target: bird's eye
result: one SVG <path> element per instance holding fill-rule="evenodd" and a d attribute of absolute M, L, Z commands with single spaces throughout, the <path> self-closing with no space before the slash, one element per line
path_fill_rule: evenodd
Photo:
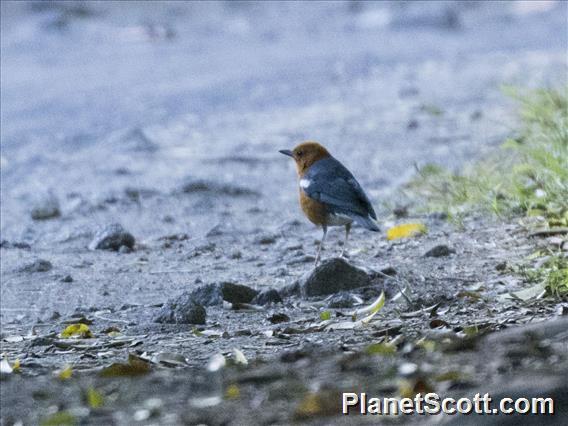
<path fill-rule="evenodd" d="M 302 151 L 298 151 L 296 152 L 297 156 L 302 156 L 303 154 L 303 152 Z"/>

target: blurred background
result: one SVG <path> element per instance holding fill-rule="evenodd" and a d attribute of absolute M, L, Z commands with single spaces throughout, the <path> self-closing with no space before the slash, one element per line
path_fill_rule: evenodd
<path fill-rule="evenodd" d="M 283 221 L 300 217 L 295 201 L 297 195 L 293 164 L 276 152 L 309 138 L 323 143 L 353 171 L 379 207 L 384 207 L 398 187 L 413 175 L 415 163 L 435 162 L 454 168 L 502 142 L 513 126 L 512 105 L 501 92 L 502 84 L 533 88 L 566 82 L 566 1 L 478 2 L 237 2 L 109 2 L 1 1 L 1 100 L 2 238 L 48 246 L 85 237 L 86 230 L 116 219 L 143 239 L 182 229 L 196 236 L 218 223 L 235 224 L 242 230 L 259 226 L 275 228 Z M 64 221 L 34 221 L 29 212 L 40 202 L 56 203 Z M 195 198 L 179 197 L 184 188 L 207 196 Z M 255 193 L 255 199 L 239 197 L 240 191 Z"/>
<path fill-rule="evenodd" d="M 421 200 L 410 206 L 400 205 L 404 186 L 411 179 L 425 184 L 424 173 L 416 178 L 416 167 L 434 163 L 459 173 L 466 163 L 494 152 L 511 135 L 530 153 L 535 145 L 547 154 L 554 141 L 565 150 L 565 122 L 555 115 L 566 104 L 565 95 L 543 97 L 532 119 L 547 124 L 522 133 L 518 104 L 502 92 L 504 86 L 524 88 L 567 87 L 567 1 L 348 1 L 338 2 L 140 1 L 1 1 L 0 128 L 0 315 L 2 424 L 255 424 L 286 424 L 338 412 L 336 389 L 360 389 L 372 395 L 411 395 L 411 390 L 461 393 L 478 387 L 494 396 L 555 396 L 563 408 L 566 395 L 565 323 L 536 324 L 544 318 L 566 317 L 567 307 L 531 298 L 545 294 L 542 285 L 520 290 L 526 280 L 552 276 L 560 289 L 560 260 L 555 264 L 513 220 L 506 224 L 472 219 L 459 229 L 437 208 L 432 215 L 420 214 Z M 354 173 L 375 206 L 383 232 L 372 234 L 354 226 L 346 254 L 369 273 L 335 266 L 309 282 L 328 287 L 328 276 L 334 275 L 331 291 L 362 285 L 361 298 L 342 292 L 317 302 L 290 297 L 290 289 L 311 270 L 320 232 L 300 213 L 295 169 L 292 160 L 278 153 L 308 139 L 319 141 Z M 540 166 L 554 156 L 536 155 L 538 161 L 520 165 L 519 182 L 470 169 L 470 186 L 434 182 L 432 193 L 458 197 L 482 180 L 481 193 L 492 209 L 516 190 L 534 203 L 510 203 L 528 216 L 550 212 L 551 226 L 568 225 L 562 179 L 562 161 L 549 161 L 548 180 L 556 183 L 556 193 L 540 182 Z M 373 302 L 384 288 L 388 301 L 373 328 L 322 328 L 332 310 L 343 324 L 353 315 L 334 311 Z M 257 309 L 216 304 L 227 282 L 245 285 L 248 292 L 270 289 L 286 302 Z M 428 236 L 388 241 L 384 230 L 398 222 L 416 221 L 428 225 Z M 141 373 L 138 356 L 156 363 L 151 375 L 110 382 L 100 369 L 118 367 L 117 375 Z M 323 259 L 337 256 L 344 231 L 335 228 L 327 239 Z M 228 368 L 199 373 L 215 353 L 227 356 Z M 59 339 L 74 326 L 87 327 L 90 342 Z M 349 418 L 312 419 L 314 424 L 348 424 Z M 502 150 L 488 169 L 505 170 Z M 215 303 L 193 301 L 192 290 L 200 291 Z M 403 288 L 410 289 L 410 300 L 391 296 Z M 200 406 L 219 404 L 203 414 L 188 402 Z M 521 258 L 550 272 L 527 269 Z M 482 335 L 511 326 L 511 334 Z M 251 361 L 248 369 L 238 361 L 238 353 Z M 515 331 L 514 323 L 531 326 Z"/>

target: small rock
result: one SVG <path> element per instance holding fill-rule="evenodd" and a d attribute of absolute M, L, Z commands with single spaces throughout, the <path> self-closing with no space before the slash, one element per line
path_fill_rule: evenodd
<path fill-rule="evenodd" d="M 496 270 L 501 272 L 506 270 L 508 266 L 508 265 L 506 261 L 503 261 L 494 266 Z"/>
<path fill-rule="evenodd" d="M 474 110 L 470 115 L 470 120 L 475 121 L 476 121 L 482 118 L 483 116 L 483 112 L 480 110 Z"/>
<path fill-rule="evenodd" d="M 311 272 L 301 279 L 301 291 L 303 295 L 307 297 L 334 294 L 339 292 L 371 285 L 371 277 L 364 271 L 350 264 L 341 258 L 334 258 L 325 261 Z"/>
<path fill-rule="evenodd" d="M 295 258 L 294 258 L 286 263 L 287 266 L 291 266 L 299 264 L 315 262 L 315 257 L 311 255 L 301 255 Z"/>
<path fill-rule="evenodd" d="M 348 308 L 352 308 L 356 300 L 354 298 L 351 294 L 342 292 L 332 296 L 329 300 L 327 307 L 337 309 Z"/>
<path fill-rule="evenodd" d="M 415 119 L 411 119 L 407 124 L 407 129 L 410 130 L 414 130 L 418 128 L 419 126 L 419 122 Z"/>
<path fill-rule="evenodd" d="M 277 290 L 273 289 L 269 289 L 260 292 L 256 296 L 250 303 L 260 305 L 267 305 L 273 303 L 273 304 L 280 303 L 284 303 L 280 295 Z"/>
<path fill-rule="evenodd" d="M 230 255 L 229 257 L 232 259 L 240 259 L 242 258 L 242 254 L 241 251 L 237 250 L 233 250 Z"/>
<path fill-rule="evenodd" d="M 0 248 L 13 249 L 11 248 L 20 249 L 29 249 L 31 248 L 30 244 L 23 242 L 11 242 L 6 240 L 2 240 L 1 242 L 0 240 Z"/>
<path fill-rule="evenodd" d="M 446 245 L 439 245 L 435 246 L 429 250 L 423 255 L 426 257 L 441 257 L 448 256 L 451 254 L 456 253 L 454 249 L 449 247 Z"/>
<path fill-rule="evenodd" d="M 89 250 L 97 250 L 95 249 L 106 250 L 119 251 L 122 246 L 132 249 L 135 243 L 135 238 L 129 233 L 119 224 L 111 224 L 100 230 L 96 234 L 94 238 L 89 245 Z"/>
<path fill-rule="evenodd" d="M 403 218 L 408 217 L 408 207 L 403 205 L 399 205 L 394 207 L 393 212 L 396 218 Z"/>
<path fill-rule="evenodd" d="M 259 292 L 247 286 L 226 282 L 214 283 L 201 286 L 190 293 L 191 298 L 197 303 L 206 306 L 222 305 L 223 301 L 226 301 L 232 303 L 250 303 Z"/>
<path fill-rule="evenodd" d="M 43 259 L 38 259 L 33 262 L 29 264 L 25 265 L 19 269 L 19 272 L 26 272 L 30 273 L 39 272 L 45 272 L 49 271 L 53 268 L 52 263 L 48 261 Z"/>
<path fill-rule="evenodd" d="M 207 238 L 219 236 L 223 235 L 224 231 L 222 225 L 220 224 L 216 224 L 218 225 L 213 226 L 205 235 Z"/>
<path fill-rule="evenodd" d="M 433 220 L 437 220 L 441 221 L 449 219 L 448 218 L 448 214 L 445 212 L 433 212 L 429 214 L 428 213 L 428 218 Z"/>
<path fill-rule="evenodd" d="M 175 299 L 171 299 L 165 306 L 161 308 L 155 318 L 155 322 L 161 323 L 178 324 L 205 324 L 206 320 L 206 311 L 204 307 L 193 300 L 190 293 L 185 293 Z"/>
<path fill-rule="evenodd" d="M 31 212 L 31 216 L 33 220 L 46 220 L 58 217 L 61 215 L 58 199 L 55 196 L 51 195 L 50 196 L 40 201 L 37 205 L 33 207 Z"/>
<path fill-rule="evenodd" d="M 61 282 L 70 283 L 74 281 L 74 280 L 71 275 L 67 275 L 61 279 Z"/>
<path fill-rule="evenodd" d="M 259 292 L 247 286 L 228 282 L 223 282 L 225 283 L 221 283 L 223 298 L 223 300 L 227 301 L 231 303 L 250 303 Z"/>
<path fill-rule="evenodd" d="M 178 241 L 184 241 L 189 239 L 189 235 L 185 233 L 175 233 L 177 234 L 172 234 L 160 237 L 158 240 L 171 242 Z"/>
<path fill-rule="evenodd" d="M 289 316 L 283 313 L 276 313 L 267 319 L 273 324 L 276 324 L 290 321 L 290 320 Z"/>
<path fill-rule="evenodd" d="M 381 274 L 379 274 L 383 277 L 385 275 L 393 277 L 396 275 L 397 275 L 397 271 L 393 266 L 389 265 L 384 267 L 380 270 Z"/>
<path fill-rule="evenodd" d="M 204 194 L 208 193 L 216 195 L 237 196 L 256 196 L 260 195 L 258 192 L 250 188 L 240 186 L 229 183 L 225 183 L 200 179 L 186 178 L 184 182 L 180 186 L 180 192 L 192 194 L 195 193 L 200 193 Z"/>
<path fill-rule="evenodd" d="M 278 236 L 271 234 L 267 235 L 262 235 L 255 240 L 256 244 L 264 245 L 273 244 L 276 242 Z"/>
<path fill-rule="evenodd" d="M 165 215 L 160 219 L 165 223 L 173 223 L 175 222 L 175 218 L 173 216 L 169 215 Z"/>

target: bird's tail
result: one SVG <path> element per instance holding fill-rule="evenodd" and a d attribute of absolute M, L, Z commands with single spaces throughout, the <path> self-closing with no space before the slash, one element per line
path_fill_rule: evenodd
<path fill-rule="evenodd" d="M 375 221 L 371 218 L 367 216 L 367 217 L 360 216 L 358 215 L 354 215 L 353 218 L 358 224 L 367 229 L 374 232 L 378 232 L 381 230 L 380 229 Z"/>

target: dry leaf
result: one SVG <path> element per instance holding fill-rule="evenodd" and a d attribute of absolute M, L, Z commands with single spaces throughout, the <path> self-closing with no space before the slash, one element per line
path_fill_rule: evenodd
<path fill-rule="evenodd" d="M 105 368 L 101 371 L 101 376 L 106 377 L 136 376 L 142 375 L 146 374 L 150 372 L 150 363 L 134 355 L 129 354 L 128 363 L 114 363 L 109 366 Z"/>
<path fill-rule="evenodd" d="M 98 408 L 104 405 L 104 398 L 102 394 L 92 387 L 89 387 L 86 392 L 86 397 L 87 405 L 91 408 Z"/>
<path fill-rule="evenodd" d="M 240 398 L 240 390 L 238 386 L 234 384 L 228 386 L 225 392 L 225 398 L 228 399 L 236 399 Z"/>
<path fill-rule="evenodd" d="M 381 294 L 375 301 L 375 302 L 367 307 L 357 310 L 354 314 L 355 318 L 360 315 L 368 314 L 365 318 L 361 319 L 361 323 L 364 325 L 369 323 L 372 318 L 382 309 L 385 303 L 385 295 L 383 291 Z"/>
<path fill-rule="evenodd" d="M 409 223 L 392 227 L 387 230 L 387 240 L 391 241 L 397 239 L 414 237 L 426 233 L 427 229 L 425 225 L 418 223 Z"/>
<path fill-rule="evenodd" d="M 92 338 L 93 336 L 89 328 L 86 324 L 79 323 L 75 324 L 72 324 L 66 327 L 61 334 L 61 338 L 73 338 L 71 337 L 80 338 Z"/>
<path fill-rule="evenodd" d="M 71 378 L 73 372 L 72 367 L 72 366 L 68 364 L 64 368 L 57 372 L 56 371 L 57 377 L 61 380 L 66 380 L 70 378 Z"/>
<path fill-rule="evenodd" d="M 40 426 L 73 426 L 78 423 L 77 419 L 69 411 L 63 410 L 65 411 L 59 411 L 45 419 L 41 421 Z"/>
<path fill-rule="evenodd" d="M 364 349 L 364 352 L 369 355 L 394 355 L 397 349 L 395 344 L 388 342 L 384 342 L 380 343 L 375 343 L 368 346 Z"/>

